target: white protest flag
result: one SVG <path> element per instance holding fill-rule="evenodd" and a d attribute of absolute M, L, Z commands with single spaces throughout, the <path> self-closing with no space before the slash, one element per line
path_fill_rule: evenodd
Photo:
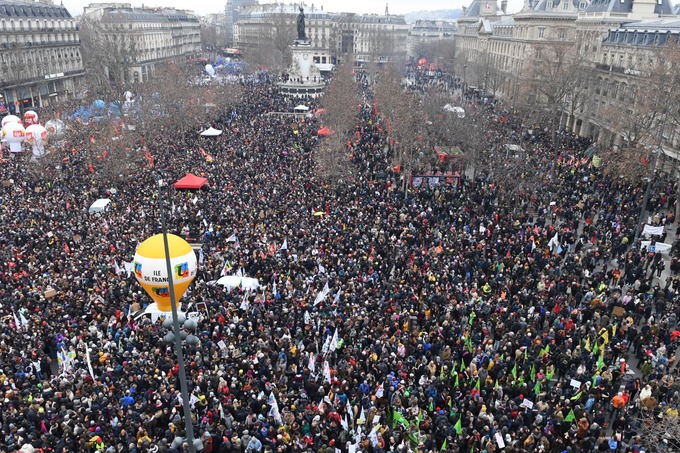
<path fill-rule="evenodd" d="M 22 325 L 19 320 L 15 312 L 13 310 L 13 315 L 16 329 L 20 329 Z"/>
<path fill-rule="evenodd" d="M 383 384 L 380 384 L 376 392 L 376 398 L 382 398 L 384 394 L 384 388 Z"/>
<path fill-rule="evenodd" d="M 325 274 L 326 272 L 326 270 L 324 266 L 320 263 L 318 263 L 318 270 L 319 274 Z"/>
<path fill-rule="evenodd" d="M 330 348 L 330 344 L 332 340 L 332 336 L 328 336 L 325 341 L 323 346 L 322 347 L 322 354 L 325 355 L 327 354 Z"/>
<path fill-rule="evenodd" d="M 89 373 L 93 381 L 96 381 L 93 370 L 90 355 L 90 351 L 88 346 L 86 342 L 82 342 L 85 344 L 86 355 L 86 359 Z"/>
<path fill-rule="evenodd" d="M 308 367 L 311 372 L 314 372 L 315 370 L 316 358 L 316 353 L 310 352 L 309 357 Z"/>
<path fill-rule="evenodd" d="M 246 292 L 243 297 L 242 301 L 239 308 L 246 311 L 249 309 L 248 298 L 249 292 Z"/>
<path fill-rule="evenodd" d="M 199 250 L 199 259 L 198 261 L 200 266 L 202 266 L 204 262 L 204 253 L 202 248 L 200 249 Z"/>
<path fill-rule="evenodd" d="M 22 326 L 24 327 L 28 326 L 29 322 L 23 314 L 21 310 L 19 310 L 19 315 L 21 322 Z"/>
<path fill-rule="evenodd" d="M 282 417 L 281 417 L 278 404 L 274 394 L 271 392 L 268 398 L 268 403 L 271 407 L 268 416 L 273 417 L 276 424 L 281 425 L 283 422 Z"/>
<path fill-rule="evenodd" d="M 242 267 L 240 267 L 237 272 L 236 275 L 236 276 L 240 277 L 244 277 L 244 272 Z"/>
<path fill-rule="evenodd" d="M 311 324 L 311 317 L 308 311 L 306 310 L 305 309 L 304 316 L 304 321 L 305 325 L 307 325 Z"/>
<path fill-rule="evenodd" d="M 326 361 L 324 361 L 323 368 L 323 374 L 326 381 L 328 381 L 329 385 L 332 382 L 331 375 L 330 367 L 328 362 Z"/>
<path fill-rule="evenodd" d="M 357 423 L 362 424 L 366 422 L 366 417 L 364 407 L 362 406 L 359 416 L 357 420 Z"/>
<path fill-rule="evenodd" d="M 346 410 L 350 421 L 353 421 L 354 417 L 353 412 L 353 408 L 350 403 L 347 407 Z"/>
<path fill-rule="evenodd" d="M 288 250 L 287 238 L 285 238 L 283 243 L 280 248 L 280 250 Z"/>
<path fill-rule="evenodd" d="M 337 328 L 336 328 L 329 345 L 329 352 L 332 352 L 336 350 L 338 346 L 338 337 Z"/>
<path fill-rule="evenodd" d="M 118 260 L 114 261 L 114 268 L 116 275 L 120 275 L 122 273 L 122 269 L 120 268 L 118 262 L 116 261 Z"/>
<path fill-rule="evenodd" d="M 313 305 L 316 306 L 317 305 L 324 300 L 330 291 L 330 290 L 329 286 L 327 281 L 325 285 L 322 290 L 316 297 Z"/>
<path fill-rule="evenodd" d="M 128 279 L 129 278 L 133 271 L 133 262 L 123 262 L 123 267 L 127 274 Z"/>
<path fill-rule="evenodd" d="M 643 234 L 648 235 L 656 235 L 660 236 L 663 235 L 664 231 L 664 226 L 657 226 L 657 227 L 647 224 L 646 223 L 643 230 Z"/>
<path fill-rule="evenodd" d="M 237 242 L 237 237 L 235 233 L 234 233 L 228 238 L 227 238 L 226 242 Z"/>
<path fill-rule="evenodd" d="M 338 291 L 335 296 L 333 301 L 333 305 L 337 305 L 338 301 L 339 302 L 341 295 L 341 290 L 338 290 Z"/>
<path fill-rule="evenodd" d="M 370 439 L 373 446 L 374 447 L 378 445 L 377 433 L 380 428 L 380 424 L 376 424 L 373 428 L 368 435 L 369 440 Z"/>
<path fill-rule="evenodd" d="M 347 414 L 345 414 L 343 418 L 341 420 L 341 425 L 344 431 L 349 431 L 349 425 L 347 419 Z"/>
<path fill-rule="evenodd" d="M 551 251 L 559 245 L 559 242 L 558 233 L 556 232 L 552 239 L 548 242 L 548 247 Z"/>
<path fill-rule="evenodd" d="M 219 406 L 218 410 L 219 410 L 220 417 L 222 420 L 226 420 L 226 418 L 223 406 L 220 402 Z"/>
<path fill-rule="evenodd" d="M 272 287 L 272 292 L 275 297 L 278 293 L 278 291 L 277 286 L 275 281 L 274 280 Z"/>

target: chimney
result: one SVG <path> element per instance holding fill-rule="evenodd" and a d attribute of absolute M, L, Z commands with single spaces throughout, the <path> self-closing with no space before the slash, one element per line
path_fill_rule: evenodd
<path fill-rule="evenodd" d="M 389 16 L 389 10 L 388 5 L 386 2 L 385 12 L 385 16 Z"/>
<path fill-rule="evenodd" d="M 501 3 L 501 9 L 504 15 L 508 13 L 507 12 L 508 0 L 502 0 Z"/>

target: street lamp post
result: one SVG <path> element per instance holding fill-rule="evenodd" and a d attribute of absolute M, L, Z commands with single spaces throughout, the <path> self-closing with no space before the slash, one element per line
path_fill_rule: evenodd
<path fill-rule="evenodd" d="M 175 349 L 178 361 L 180 387 L 186 434 L 186 441 L 190 453 L 196 453 L 194 442 L 193 425 L 188 390 L 180 329 L 180 325 L 178 315 L 177 303 L 174 286 L 167 231 L 164 208 L 163 183 L 161 179 L 158 181 L 159 207 L 163 239 L 170 300 L 171 304 L 172 322 Z"/>

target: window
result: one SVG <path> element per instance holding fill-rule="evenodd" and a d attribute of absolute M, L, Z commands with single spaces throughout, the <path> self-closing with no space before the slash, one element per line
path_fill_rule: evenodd
<path fill-rule="evenodd" d="M 545 29 L 544 27 L 540 27 L 538 30 L 538 37 L 540 38 L 544 38 L 545 33 Z"/>

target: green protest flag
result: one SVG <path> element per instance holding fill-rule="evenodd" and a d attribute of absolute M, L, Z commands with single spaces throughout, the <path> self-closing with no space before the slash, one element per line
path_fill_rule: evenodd
<path fill-rule="evenodd" d="M 443 364 L 440 370 L 440 374 L 439 378 L 441 382 L 442 381 L 445 379 L 444 368 L 444 367 Z"/>
<path fill-rule="evenodd" d="M 456 375 L 455 381 L 454 383 L 454 387 L 457 388 L 459 387 L 459 378 L 457 374 Z"/>
<path fill-rule="evenodd" d="M 575 415 L 573 409 L 571 409 L 568 415 L 564 419 L 565 422 L 571 422 L 575 420 Z"/>
<path fill-rule="evenodd" d="M 494 387 L 495 389 L 499 388 L 498 378 L 497 380 L 496 378 Z"/>
<path fill-rule="evenodd" d="M 535 368 L 535 364 L 532 364 L 532 367 L 530 373 L 530 377 L 533 382 L 535 380 L 536 372 Z"/>
<path fill-rule="evenodd" d="M 420 444 L 418 440 L 413 433 L 407 433 L 407 436 L 412 443 L 416 445 Z"/>
<path fill-rule="evenodd" d="M 445 439 L 440 450 L 440 451 L 444 451 L 446 449 L 447 445 L 447 439 Z"/>
<path fill-rule="evenodd" d="M 536 382 L 536 383 L 534 387 L 534 391 L 535 395 L 538 395 L 541 391 L 541 386 L 540 382 Z"/>
<path fill-rule="evenodd" d="M 555 372 L 554 367 L 550 369 L 549 369 L 546 374 L 546 378 L 549 380 L 552 380 L 553 377 Z"/>
<path fill-rule="evenodd" d="M 599 349 L 599 341 L 596 339 L 594 342 L 593 348 L 592 349 L 592 353 L 593 355 L 597 354 L 597 353 Z"/>
<path fill-rule="evenodd" d="M 456 367 L 454 365 L 456 364 L 452 364 L 450 375 L 450 377 L 452 377 L 457 374 L 456 371 Z"/>
<path fill-rule="evenodd" d="M 409 426 L 409 422 L 408 421 L 399 411 L 395 410 L 393 410 L 393 415 L 392 428 L 395 428 L 398 423 L 400 423 L 405 426 Z"/>
<path fill-rule="evenodd" d="M 603 355 L 601 353 L 600 355 L 597 362 L 597 370 L 600 371 L 603 367 L 604 369 L 605 364 L 603 359 Z"/>
<path fill-rule="evenodd" d="M 417 418 L 417 426 L 419 430 L 420 426 L 422 419 L 422 410 L 419 409 L 419 412 Z"/>
<path fill-rule="evenodd" d="M 525 361 L 527 361 L 527 350 L 525 347 L 524 352 L 524 356 L 523 354 L 524 360 Z"/>
<path fill-rule="evenodd" d="M 481 379 L 479 378 L 478 377 L 476 385 L 476 389 L 481 392 Z"/>
<path fill-rule="evenodd" d="M 433 400 L 430 400 L 430 402 L 428 408 L 429 412 L 433 412 L 434 411 L 434 407 Z"/>
<path fill-rule="evenodd" d="M 462 415 L 458 420 L 454 426 L 454 428 L 457 434 L 460 435 L 462 434 Z"/>
<path fill-rule="evenodd" d="M 541 350 L 540 354 L 541 356 L 545 355 L 548 355 L 550 352 L 550 345 L 548 344 Z"/>
<path fill-rule="evenodd" d="M 461 358 L 460 371 L 461 372 L 465 371 L 465 364 L 463 360 Z"/>
<path fill-rule="evenodd" d="M 499 359 L 500 361 L 504 361 L 504 353 L 500 355 Z"/>
<path fill-rule="evenodd" d="M 472 325 L 476 316 L 476 314 L 473 310 L 470 314 L 469 321 L 469 325 Z"/>
<path fill-rule="evenodd" d="M 582 391 L 579 391 L 578 393 L 570 398 L 571 401 L 575 401 L 581 398 L 582 394 Z"/>
<path fill-rule="evenodd" d="M 517 377 L 517 363 L 515 362 L 514 366 L 511 371 L 512 376 L 516 379 Z"/>

